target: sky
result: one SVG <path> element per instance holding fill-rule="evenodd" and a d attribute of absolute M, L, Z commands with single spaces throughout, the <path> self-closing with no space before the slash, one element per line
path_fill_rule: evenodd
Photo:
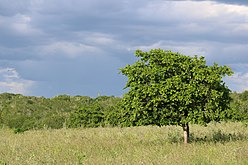
<path fill-rule="evenodd" d="M 242 0 L 190 1 L 174 0 L 71 0 L 0 0 L 0 93 L 6 92 L 26 95 L 50 97 L 64 94 L 69 95 L 81 95 L 93 97 L 104 95 L 121 97 L 127 91 L 123 89 L 128 79 L 119 73 L 119 69 L 138 60 L 134 55 L 135 50 L 140 49 L 144 51 L 158 48 L 175 51 L 185 55 L 193 55 L 204 56 L 209 64 L 215 63 L 230 66 L 234 72 L 233 76 L 224 78 L 225 82 L 232 91 L 241 92 L 248 89 L 248 1 Z"/>

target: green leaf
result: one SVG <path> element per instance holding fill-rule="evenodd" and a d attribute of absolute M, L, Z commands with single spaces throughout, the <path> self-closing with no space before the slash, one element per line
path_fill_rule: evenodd
<path fill-rule="evenodd" d="M 205 124 L 213 120 L 217 120 L 226 118 L 223 114 L 228 114 L 228 109 L 231 99 L 229 95 L 230 91 L 222 80 L 222 77 L 233 74 L 230 68 L 226 66 L 219 66 L 215 64 L 211 66 L 206 65 L 205 57 L 187 56 L 169 51 L 158 49 L 153 49 L 145 53 L 144 51 L 138 50 L 134 53 L 140 59 L 132 65 L 128 65 L 120 70 L 123 75 L 127 76 L 128 80 L 126 86 L 130 89 L 124 96 L 121 102 L 123 109 L 121 110 L 130 115 L 124 116 L 124 120 L 128 121 L 128 117 L 135 115 L 140 119 L 132 121 L 131 125 L 146 125 L 151 124 L 164 125 L 173 124 L 180 125 L 183 123 L 191 122 L 201 124 Z"/>

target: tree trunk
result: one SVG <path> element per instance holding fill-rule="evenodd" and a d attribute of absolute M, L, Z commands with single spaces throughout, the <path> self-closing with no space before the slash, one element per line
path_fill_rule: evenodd
<path fill-rule="evenodd" d="M 189 126 L 187 122 L 186 124 L 184 124 L 182 125 L 184 134 L 184 142 L 186 145 L 189 141 Z"/>

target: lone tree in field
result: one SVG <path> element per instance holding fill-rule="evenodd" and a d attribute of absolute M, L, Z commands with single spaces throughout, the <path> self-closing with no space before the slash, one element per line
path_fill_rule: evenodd
<path fill-rule="evenodd" d="M 215 64 L 212 66 L 207 66 L 204 57 L 191 57 L 169 51 L 165 51 L 160 49 L 156 49 L 148 52 L 137 50 L 135 54 L 140 59 L 132 65 L 128 65 L 125 67 L 120 69 L 122 74 L 127 76 L 128 80 L 125 88 L 129 89 L 128 93 L 125 94 L 122 100 L 122 114 L 121 123 L 125 126 L 154 125 L 162 126 L 165 125 L 178 125 L 182 126 L 184 133 L 184 142 L 188 144 L 189 138 L 189 123 L 201 124 L 205 125 L 211 121 L 218 121 L 229 118 L 228 110 L 231 99 L 229 95 L 230 91 L 222 80 L 223 76 L 233 74 L 230 68 L 226 66 L 219 66 Z"/>

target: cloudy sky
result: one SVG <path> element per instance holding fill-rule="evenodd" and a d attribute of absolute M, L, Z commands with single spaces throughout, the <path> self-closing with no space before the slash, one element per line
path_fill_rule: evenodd
<path fill-rule="evenodd" d="M 231 90 L 240 92 L 248 88 L 248 1 L 240 0 L 196 1 L 144 0 L 38 0 L 0 0 L 0 93 L 5 92 L 18 93 L 29 95 L 51 97 L 62 94 L 75 95 L 84 95 L 95 97 L 99 94 L 119 96 L 126 92 L 123 88 L 127 79 L 118 72 L 120 68 L 135 61 L 134 53 L 136 49 L 148 50 L 158 48 L 175 51 L 187 55 L 198 55 L 205 56 L 209 64 L 216 62 L 221 65 L 229 65 L 235 73 L 232 77 L 224 79 Z"/>

